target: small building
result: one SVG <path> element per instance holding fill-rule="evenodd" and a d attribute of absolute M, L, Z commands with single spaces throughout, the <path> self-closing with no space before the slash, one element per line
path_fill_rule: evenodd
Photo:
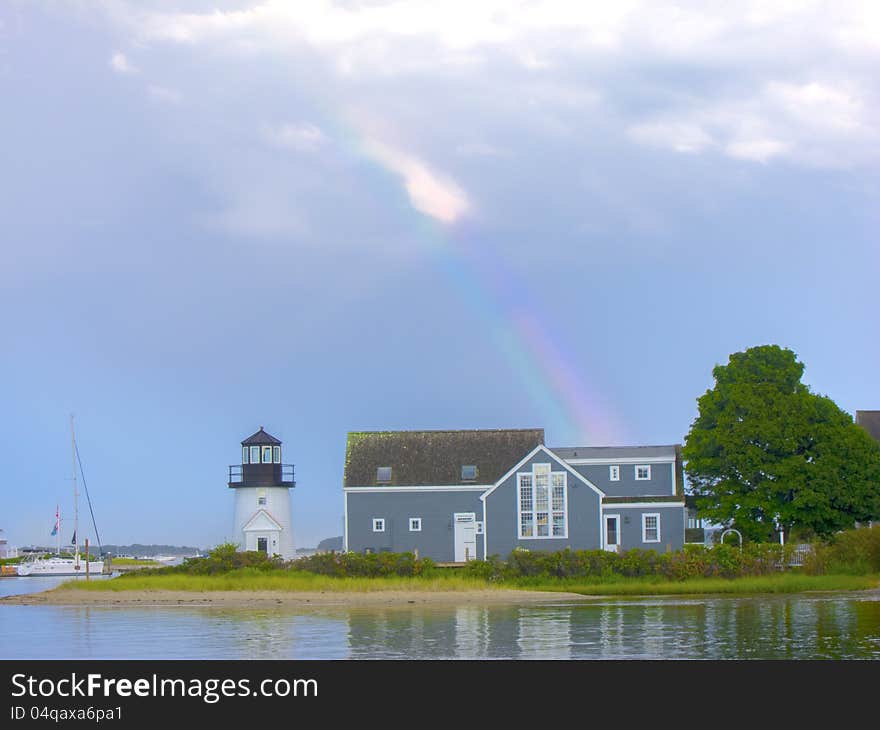
<path fill-rule="evenodd" d="M 875 440 L 880 441 L 880 411 L 876 410 L 857 410 L 855 416 L 855 423 L 865 429 Z"/>
<path fill-rule="evenodd" d="M 546 447 L 543 429 L 359 432 L 349 433 L 344 471 L 345 550 L 360 552 L 405 552 L 414 550 L 439 562 L 462 562 L 495 554 L 505 558 L 515 549 L 553 551 L 566 548 L 620 550 L 639 548 L 663 551 L 679 549 L 684 544 L 685 510 L 680 445 L 623 447 Z"/>
<path fill-rule="evenodd" d="M 294 465 L 282 463 L 282 442 L 266 432 L 261 425 L 259 431 L 241 442 L 242 463 L 229 466 L 228 487 L 234 490 L 234 538 L 243 550 L 263 551 L 269 555 L 278 555 L 286 560 L 295 558 L 290 490 L 295 487 Z"/>

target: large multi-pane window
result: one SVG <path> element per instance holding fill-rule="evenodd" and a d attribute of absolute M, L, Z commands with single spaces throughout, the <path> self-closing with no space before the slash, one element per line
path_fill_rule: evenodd
<path fill-rule="evenodd" d="M 563 472 L 551 472 L 551 464 L 535 464 L 530 472 L 518 473 L 518 482 L 519 538 L 547 538 L 567 536 L 567 474 Z"/>
<path fill-rule="evenodd" d="M 651 514 L 642 514 L 642 536 L 643 542 L 660 542 L 660 516 L 658 512 Z"/>

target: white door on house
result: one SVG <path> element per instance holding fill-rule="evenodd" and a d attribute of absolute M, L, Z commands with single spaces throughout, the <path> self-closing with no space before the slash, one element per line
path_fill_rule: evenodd
<path fill-rule="evenodd" d="M 477 558 L 476 549 L 476 526 L 475 513 L 454 513 L 453 519 L 454 525 L 454 558 L 455 562 L 465 562 Z"/>
<path fill-rule="evenodd" d="M 605 550 L 613 552 L 618 552 L 620 543 L 620 520 L 619 515 L 605 515 L 604 520 L 605 542 Z"/>

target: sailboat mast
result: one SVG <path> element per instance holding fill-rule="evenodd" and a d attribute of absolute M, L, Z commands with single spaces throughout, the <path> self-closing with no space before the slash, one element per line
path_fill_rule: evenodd
<path fill-rule="evenodd" d="M 74 492 L 74 544 L 75 552 L 74 552 L 76 564 L 78 569 L 79 560 L 78 537 L 78 490 L 77 479 L 76 456 L 76 450 L 74 426 L 74 417 L 72 413 L 70 417 L 72 457 L 73 482 Z"/>

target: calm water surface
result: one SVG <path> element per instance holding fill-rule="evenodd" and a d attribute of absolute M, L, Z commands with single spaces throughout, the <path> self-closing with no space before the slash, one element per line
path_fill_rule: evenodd
<path fill-rule="evenodd" d="M 536 606 L 355 608 L 257 610 L 218 608 L 109 608 L 0 605 L 0 658 L 154 658 L 401 659 L 504 658 L 523 659 L 713 659 L 736 658 L 787 659 L 880 659 L 880 602 L 875 594 L 851 594 L 782 596 L 621 599 Z M 61 581 L 53 578 L 8 578 L 0 580 L 0 596 L 46 589 Z"/>

